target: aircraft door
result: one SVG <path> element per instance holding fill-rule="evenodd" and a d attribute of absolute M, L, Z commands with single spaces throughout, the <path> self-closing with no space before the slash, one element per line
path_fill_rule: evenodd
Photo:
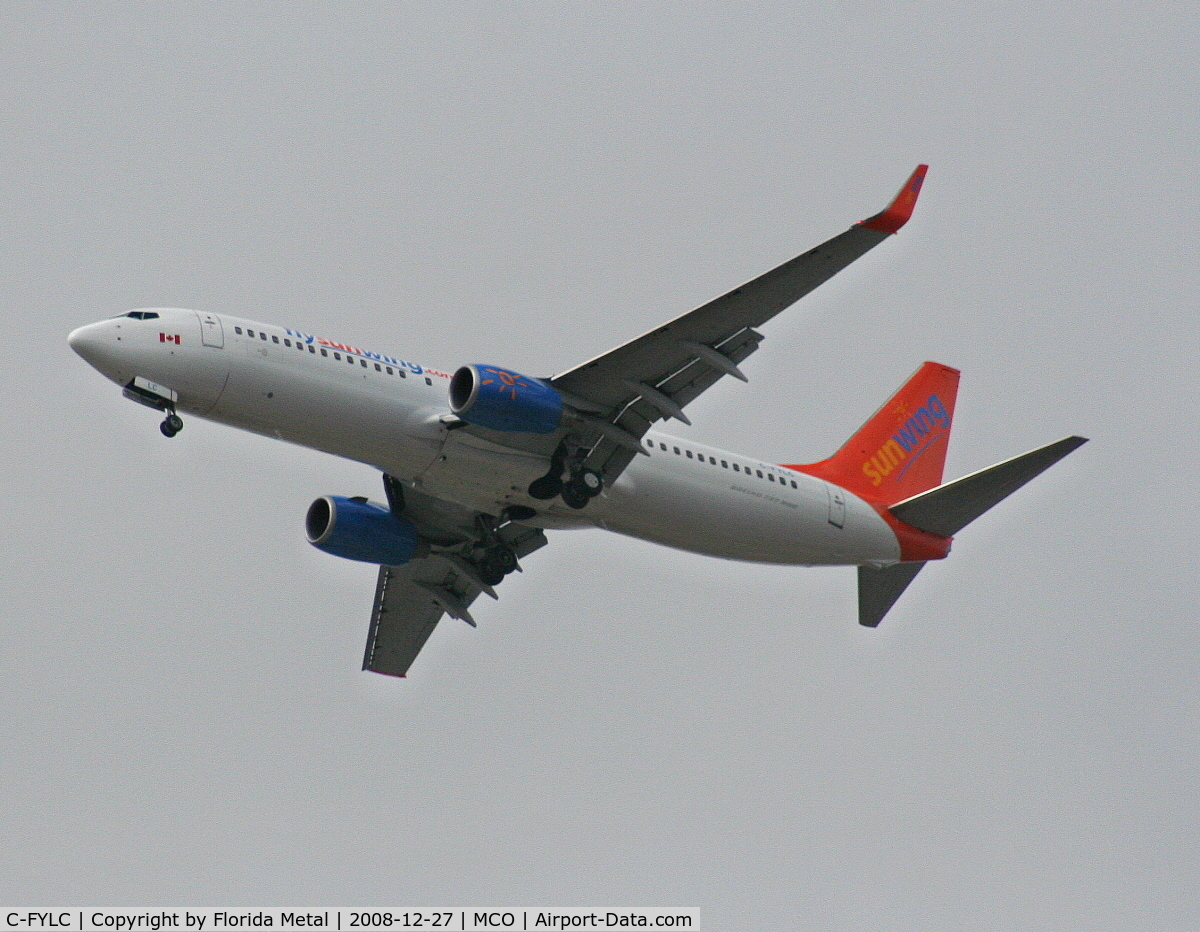
<path fill-rule="evenodd" d="M 844 527 L 846 510 L 846 495 L 845 491 L 826 482 L 827 493 L 829 498 L 828 522 L 839 529 Z"/>
<path fill-rule="evenodd" d="M 223 348 L 224 343 L 223 336 L 223 328 L 220 318 L 213 314 L 196 312 L 201 327 L 202 345 L 215 348 Z"/>

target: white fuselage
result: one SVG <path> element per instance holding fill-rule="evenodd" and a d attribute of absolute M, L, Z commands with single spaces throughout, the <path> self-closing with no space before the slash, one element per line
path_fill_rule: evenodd
<path fill-rule="evenodd" d="M 71 346 L 104 375 L 123 386 L 138 376 L 174 391 L 177 410 L 368 464 L 431 496 L 494 515 L 510 504 L 534 507 L 539 515 L 528 523 L 548 528 L 599 527 L 680 549 L 731 559 L 782 564 L 892 564 L 900 558 L 900 547 L 890 527 L 866 501 L 819 478 L 651 430 L 643 439 L 650 456 L 637 456 L 610 489 L 577 512 L 560 501 L 535 501 L 526 493 L 529 483 L 546 472 L 549 459 L 492 443 L 463 430 L 448 430 L 442 419 L 447 414 L 448 372 L 252 320 L 177 309 L 147 309 L 145 319 L 119 317 L 82 327 L 71 334 Z"/>

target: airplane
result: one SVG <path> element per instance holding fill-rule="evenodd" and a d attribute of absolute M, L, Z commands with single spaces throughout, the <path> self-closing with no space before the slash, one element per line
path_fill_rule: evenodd
<path fill-rule="evenodd" d="M 223 314 L 174 308 L 143 308 L 73 330 L 67 340 L 77 354 L 122 389 L 125 397 L 163 413 L 161 433 L 172 438 L 184 427 L 180 411 L 370 465 L 382 473 L 384 503 L 361 496 L 324 495 L 310 504 L 305 519 L 307 541 L 326 553 L 379 566 L 363 669 L 403 678 L 444 614 L 475 627 L 471 605 L 481 593 L 497 599 L 496 586 L 547 541 L 546 531 L 591 526 L 707 556 L 772 564 L 857 566 L 860 625 L 875 627 L 927 562 L 948 556 L 954 534 L 1087 440 L 1073 435 L 943 485 L 942 478 L 960 371 L 928 361 L 837 452 L 816 464 L 774 464 L 651 429 L 669 418 L 690 426 L 685 408 L 725 376 L 746 381 L 741 365 L 764 340 L 758 328 L 906 225 L 928 170 L 922 163 L 883 211 L 719 298 L 549 379 L 490 364 L 466 364 L 451 372 L 294 329 Z"/>

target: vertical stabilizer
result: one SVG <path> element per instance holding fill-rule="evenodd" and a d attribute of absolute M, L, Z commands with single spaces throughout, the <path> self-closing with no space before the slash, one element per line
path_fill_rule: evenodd
<path fill-rule="evenodd" d="M 869 501 L 887 505 L 895 504 L 941 484 L 960 374 L 958 370 L 938 363 L 926 362 L 890 400 L 884 404 L 834 456 L 817 463 L 786 467 L 821 478 L 840 486 Z"/>

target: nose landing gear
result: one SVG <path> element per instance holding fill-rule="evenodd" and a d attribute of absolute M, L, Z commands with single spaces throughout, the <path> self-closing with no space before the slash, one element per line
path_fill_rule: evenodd
<path fill-rule="evenodd" d="M 167 413 L 167 415 L 160 425 L 160 431 L 166 437 L 171 438 L 178 434 L 183 428 L 183 420 L 172 410 Z"/>

